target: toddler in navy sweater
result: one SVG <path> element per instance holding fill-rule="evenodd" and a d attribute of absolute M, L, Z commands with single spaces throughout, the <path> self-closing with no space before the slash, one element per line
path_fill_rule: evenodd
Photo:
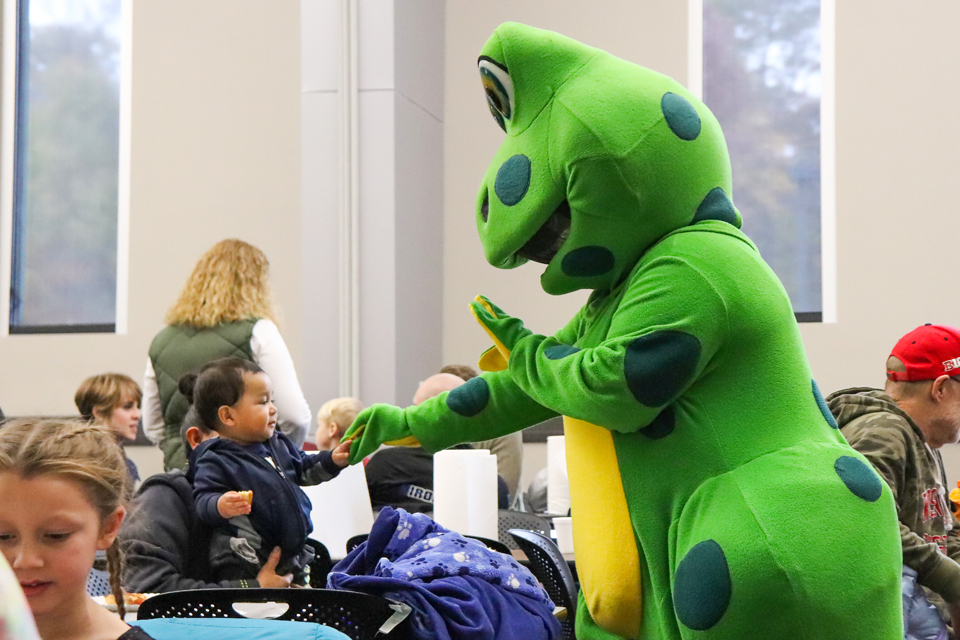
<path fill-rule="evenodd" d="M 205 441 L 198 446 L 194 458 L 196 464 L 194 491 L 197 517 L 215 529 L 211 542 L 210 556 L 211 568 L 224 579 L 253 580 L 275 547 L 282 549 L 277 574 L 293 573 L 295 583 L 302 584 L 306 579 L 305 568 L 315 555 L 305 541 L 312 530 L 310 500 L 299 486 L 315 484 L 332 479 L 348 464 L 350 442 L 346 441 L 334 450 L 311 455 L 298 450 L 276 427 L 277 411 L 272 401 L 272 387 L 269 377 L 254 363 L 237 358 L 222 358 L 205 365 L 198 374 L 186 374 L 179 382 L 180 389 L 195 406 L 198 416 L 205 426 L 218 432 L 220 437 Z"/>

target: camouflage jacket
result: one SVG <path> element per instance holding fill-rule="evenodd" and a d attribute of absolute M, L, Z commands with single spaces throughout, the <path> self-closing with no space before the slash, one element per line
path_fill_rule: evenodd
<path fill-rule="evenodd" d="M 937 593 L 948 602 L 960 600 L 960 541 L 960 524 L 950 510 L 945 488 L 945 477 L 940 453 L 930 448 L 917 424 L 884 391 L 868 388 L 852 388 L 836 392 L 827 398 L 828 405 L 850 445 L 866 457 L 890 487 L 896 499 L 905 564 L 918 572 L 918 583 Z"/>

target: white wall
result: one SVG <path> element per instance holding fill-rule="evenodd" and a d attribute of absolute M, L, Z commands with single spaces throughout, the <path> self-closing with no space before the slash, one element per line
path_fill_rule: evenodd
<path fill-rule="evenodd" d="M 923 1 L 902 12 L 902 4 L 883 0 L 864 13 L 851 3 L 837 2 L 837 169 L 838 323 L 831 325 L 806 325 L 801 328 L 815 374 L 824 392 L 851 385 L 883 385 L 885 359 L 898 337 L 923 322 L 960 325 L 960 298 L 955 294 L 951 260 L 960 228 L 955 191 L 960 175 L 960 158 L 956 151 L 960 138 L 960 120 L 948 114 L 960 97 L 960 77 L 956 72 L 960 44 L 954 34 L 960 25 L 960 6 Z"/>
<path fill-rule="evenodd" d="M 116 370 L 142 380 L 149 341 L 163 325 L 163 316 L 200 255 L 216 241 L 237 236 L 258 246 L 268 254 L 277 302 L 282 309 L 281 329 L 297 362 L 301 352 L 300 269 L 300 90 L 299 1 L 291 0 L 137 0 L 133 4 L 132 159 L 131 175 L 129 330 L 127 335 L 20 335 L 0 337 L 0 406 L 8 415 L 76 413 L 72 397 L 81 380 L 93 374 Z"/>

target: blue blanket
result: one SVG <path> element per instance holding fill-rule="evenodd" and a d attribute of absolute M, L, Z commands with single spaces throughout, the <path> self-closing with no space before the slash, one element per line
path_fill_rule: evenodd
<path fill-rule="evenodd" d="M 553 615 L 554 604 L 530 572 L 511 557 L 488 549 L 481 543 L 444 528 L 423 514 L 412 514 L 387 507 L 382 510 L 367 540 L 334 567 L 328 578 L 328 588 L 359 591 L 406 603 L 412 607 L 411 628 L 414 637 L 426 640 L 551 640 L 560 636 L 560 625 Z"/>

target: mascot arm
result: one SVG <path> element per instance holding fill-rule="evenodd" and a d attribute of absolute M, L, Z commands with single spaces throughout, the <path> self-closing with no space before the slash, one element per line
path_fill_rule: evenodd
<path fill-rule="evenodd" d="M 384 404 L 375 404 L 361 412 L 344 435 L 344 439 L 353 439 L 349 461 L 354 464 L 375 451 L 382 443 L 412 446 L 422 445 L 427 451 L 435 452 L 460 443 L 487 440 L 502 436 L 554 417 L 557 413 L 537 403 L 514 383 L 507 371 L 483 374 L 448 392 L 443 393 L 418 405 L 402 408 Z"/>
<path fill-rule="evenodd" d="M 509 362 L 509 372 L 520 388 L 539 403 L 560 413 L 618 431 L 635 431 L 653 423 L 661 412 L 696 381 L 726 337 L 727 319 L 725 302 L 710 282 L 692 263 L 677 257 L 666 256 L 653 259 L 634 273 L 614 316 L 606 339 L 595 347 L 581 349 L 553 338 L 532 334 L 526 335 L 515 343 Z"/>

